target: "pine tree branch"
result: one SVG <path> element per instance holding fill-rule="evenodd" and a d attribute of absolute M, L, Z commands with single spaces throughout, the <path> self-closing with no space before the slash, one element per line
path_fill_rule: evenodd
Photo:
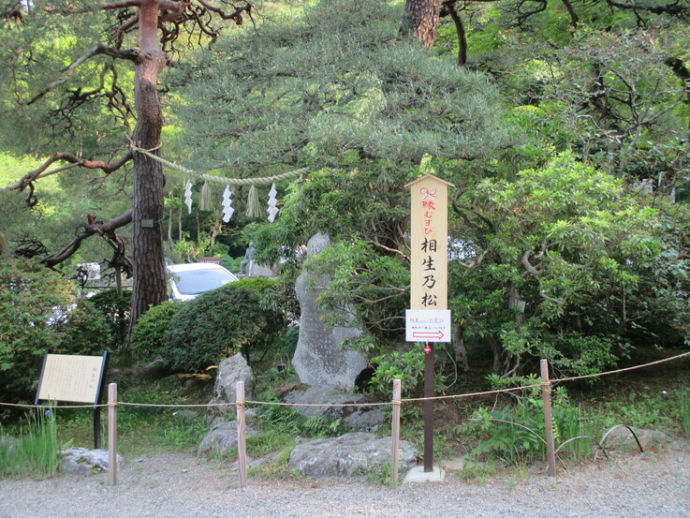
<path fill-rule="evenodd" d="M 134 50 L 119 50 L 102 44 L 98 44 L 90 49 L 83 55 L 63 70 L 59 78 L 52 82 L 43 90 L 25 104 L 31 105 L 62 84 L 68 81 L 73 75 L 76 69 L 86 61 L 91 58 L 97 55 L 106 55 L 116 59 L 126 59 L 137 63 L 140 58 L 139 53 Z"/>
<path fill-rule="evenodd" d="M 34 188 L 34 183 L 38 180 L 74 167 L 78 166 L 90 169 L 102 169 L 107 175 L 117 170 L 133 158 L 133 151 L 129 150 L 120 158 L 110 163 L 99 160 L 91 160 L 79 157 L 71 153 L 61 152 L 55 153 L 39 167 L 27 173 L 17 182 L 8 186 L 1 188 L 0 192 L 15 190 L 23 191 L 28 188 L 29 194 L 26 201 L 30 206 L 35 205 Z M 48 170 L 51 165 L 59 161 L 65 161 L 69 164 Z"/>
<path fill-rule="evenodd" d="M 42 259 L 42 263 L 49 267 L 53 267 L 71 257 L 80 247 L 84 240 L 94 235 L 100 235 L 108 240 L 117 239 L 114 233 L 115 230 L 132 222 L 132 212 L 130 211 L 106 222 L 98 221 L 94 215 L 87 215 L 87 223 L 84 227 L 70 243 L 58 253 Z"/>

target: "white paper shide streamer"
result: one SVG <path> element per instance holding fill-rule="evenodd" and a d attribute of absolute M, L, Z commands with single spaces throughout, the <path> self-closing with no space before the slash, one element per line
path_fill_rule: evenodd
<path fill-rule="evenodd" d="M 191 181 L 187 181 L 185 185 L 184 196 L 184 204 L 187 206 L 188 210 L 188 214 L 191 214 L 192 204 L 192 185 Z"/>
<path fill-rule="evenodd" d="M 279 211 L 277 207 L 277 197 L 276 199 L 277 192 L 276 187 L 274 182 L 271 186 L 269 193 L 268 203 L 267 205 L 268 221 L 272 223 L 275 219 L 276 216 Z"/>
<path fill-rule="evenodd" d="M 222 198 L 223 217 L 222 218 L 224 223 L 229 222 L 235 210 L 232 206 L 232 192 L 229 187 L 226 185 Z"/>

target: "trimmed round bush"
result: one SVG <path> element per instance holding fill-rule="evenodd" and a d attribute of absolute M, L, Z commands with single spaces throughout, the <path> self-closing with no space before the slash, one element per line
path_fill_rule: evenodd
<path fill-rule="evenodd" d="M 156 306 L 150 307 L 146 313 L 139 318 L 135 325 L 133 330 L 131 348 L 133 356 L 137 359 L 145 361 L 150 361 L 156 359 L 165 355 L 166 334 L 172 320 L 185 303 L 178 301 L 168 301 Z"/>
<path fill-rule="evenodd" d="M 207 292 L 193 300 L 184 303 L 168 327 L 160 352 L 162 357 L 173 370 L 188 371 L 199 371 L 216 364 L 227 356 L 241 351 L 249 363 L 253 352 L 266 350 L 283 334 L 287 327 L 287 322 L 281 311 L 275 305 L 277 282 L 268 279 L 256 278 L 242 280 L 228 284 L 221 288 Z"/>

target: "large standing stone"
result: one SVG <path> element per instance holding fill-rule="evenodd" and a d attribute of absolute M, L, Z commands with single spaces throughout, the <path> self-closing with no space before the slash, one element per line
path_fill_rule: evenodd
<path fill-rule="evenodd" d="M 290 468 L 305 476 L 319 477 L 344 476 L 348 477 L 375 469 L 380 469 L 391 460 L 391 437 L 381 437 L 368 433 L 357 432 L 346 434 L 336 438 L 320 439 L 296 446 L 291 453 L 289 462 Z M 416 460 L 416 452 L 413 446 L 407 441 L 400 441 L 399 471 L 405 471 L 414 465 Z"/>
<path fill-rule="evenodd" d="M 343 341 L 361 335 L 361 330 L 354 327 L 340 326 L 328 327 L 322 320 L 322 312 L 316 302 L 317 298 L 328 286 L 330 279 L 326 276 L 303 271 L 296 281 L 295 288 L 301 311 L 298 343 L 292 361 L 293 366 L 301 382 L 311 385 L 319 385 L 334 386 L 347 390 L 352 388 L 358 375 L 367 367 L 367 362 L 362 353 L 342 347 Z M 325 249 L 331 242 L 326 234 L 316 234 L 308 241 L 307 256 L 316 255 Z"/>

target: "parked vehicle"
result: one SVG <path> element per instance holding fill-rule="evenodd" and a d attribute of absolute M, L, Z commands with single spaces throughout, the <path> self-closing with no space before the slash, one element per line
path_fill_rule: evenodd
<path fill-rule="evenodd" d="M 192 299 L 204 292 L 218 288 L 226 284 L 240 280 L 234 274 L 222 266 L 214 263 L 199 263 L 175 264 L 167 266 L 169 282 L 171 288 L 170 299 L 183 301 Z"/>

